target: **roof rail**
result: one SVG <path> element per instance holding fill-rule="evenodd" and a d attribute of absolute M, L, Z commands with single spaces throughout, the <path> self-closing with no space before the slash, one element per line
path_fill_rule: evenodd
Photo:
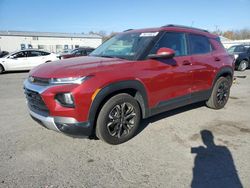
<path fill-rule="evenodd" d="M 126 30 L 122 31 L 125 32 L 133 30 L 134 29 L 128 29 Z"/>
<path fill-rule="evenodd" d="M 161 27 L 176 27 L 188 29 L 192 29 L 205 32 L 209 33 L 209 31 L 203 29 L 192 27 L 180 25 L 171 24 L 167 24 L 169 25 L 165 25 Z"/>

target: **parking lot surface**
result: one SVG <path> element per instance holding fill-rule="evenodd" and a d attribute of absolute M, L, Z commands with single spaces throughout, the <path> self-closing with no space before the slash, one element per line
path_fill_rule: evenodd
<path fill-rule="evenodd" d="M 136 136 L 128 142 L 117 146 L 111 146 L 99 140 L 94 140 L 69 137 L 59 133 L 48 130 L 33 121 L 28 114 L 22 87 L 22 83 L 27 76 L 28 72 L 14 73 L 7 73 L 0 76 L 0 180 L 0 187 L 179 187 L 250 187 L 250 114 L 250 70 L 243 72 L 235 72 L 235 76 L 240 76 L 232 86 L 230 100 L 223 110 L 213 110 L 206 107 L 201 103 L 189 106 L 155 116 L 142 122 L 140 130 Z"/>

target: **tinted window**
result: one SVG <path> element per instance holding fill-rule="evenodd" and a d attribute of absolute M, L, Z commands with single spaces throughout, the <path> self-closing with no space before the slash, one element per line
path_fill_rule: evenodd
<path fill-rule="evenodd" d="M 81 50 L 80 53 L 81 51 L 81 55 L 86 55 L 86 50 Z"/>
<path fill-rule="evenodd" d="M 82 51 L 81 50 L 77 50 L 73 53 L 76 55 L 81 55 L 82 53 Z"/>
<path fill-rule="evenodd" d="M 248 49 L 247 53 L 250 53 L 250 47 L 248 47 Z"/>
<path fill-rule="evenodd" d="M 86 49 L 86 54 L 88 55 L 95 49 L 88 48 L 90 49 Z"/>
<path fill-rule="evenodd" d="M 199 35 L 191 34 L 189 35 L 190 47 L 190 53 L 193 54 L 203 54 L 211 52 L 211 45 L 207 37 Z"/>
<path fill-rule="evenodd" d="M 156 54 L 158 50 L 159 49 L 163 47 L 170 48 L 174 50 L 175 50 L 176 57 L 177 56 L 182 56 L 187 55 L 187 51 L 186 44 L 185 34 L 183 33 L 177 33 L 167 32 L 169 33 L 165 33 L 163 37 L 159 40 L 153 48 L 150 54 Z"/>
<path fill-rule="evenodd" d="M 50 55 L 50 53 L 48 52 L 41 52 L 42 57 L 43 56 Z"/>
<path fill-rule="evenodd" d="M 246 48 L 243 46 L 236 46 L 235 50 L 233 51 L 236 52 L 246 52 Z"/>
<path fill-rule="evenodd" d="M 41 52 L 37 51 L 29 51 L 28 53 L 28 57 L 34 57 L 41 56 Z"/>
<path fill-rule="evenodd" d="M 22 51 L 22 52 L 15 53 L 13 56 L 12 54 L 13 58 L 22 58 L 26 57 L 26 52 Z"/>

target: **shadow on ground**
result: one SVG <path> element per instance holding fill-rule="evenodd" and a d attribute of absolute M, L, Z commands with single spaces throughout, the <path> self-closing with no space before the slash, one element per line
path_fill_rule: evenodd
<path fill-rule="evenodd" d="M 211 131 L 207 130 L 202 130 L 200 133 L 203 142 L 205 146 L 200 146 L 195 148 L 191 148 L 191 153 L 196 155 L 194 163 L 193 174 L 193 179 L 191 183 L 192 188 L 231 188 L 241 188 L 243 187 L 239 178 L 236 168 L 234 164 L 233 158 L 229 150 L 226 146 L 221 146 L 215 145 L 213 135 Z"/>
<path fill-rule="evenodd" d="M 2 73 L 2 75 L 6 74 L 4 75 L 8 74 L 12 74 L 23 73 L 27 73 L 30 71 L 28 70 L 22 70 L 18 71 L 7 71 Z"/>
<path fill-rule="evenodd" d="M 151 117 L 146 119 L 142 120 L 139 128 L 137 132 L 136 136 L 142 132 L 150 123 L 153 123 L 162 119 L 170 117 L 184 112 L 187 111 L 199 108 L 204 106 L 206 104 L 203 102 L 198 102 L 200 103 L 196 103 L 182 107 L 169 111 L 165 112 L 162 113 Z"/>

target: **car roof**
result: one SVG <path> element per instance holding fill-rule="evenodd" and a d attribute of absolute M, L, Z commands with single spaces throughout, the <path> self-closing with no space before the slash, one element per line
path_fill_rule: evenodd
<path fill-rule="evenodd" d="M 23 50 L 17 50 L 13 52 L 12 52 L 9 54 L 7 55 L 11 55 L 19 52 L 28 51 L 36 51 L 43 52 L 52 53 L 47 51 L 36 49 L 25 49 Z"/>
<path fill-rule="evenodd" d="M 43 50 L 32 48 L 33 49 L 28 48 L 30 49 L 19 50 L 22 51 L 36 51 L 45 52 L 47 51 Z"/>
<path fill-rule="evenodd" d="M 233 47 L 237 47 L 242 46 L 243 47 L 250 48 L 250 45 L 238 44 L 240 45 L 234 45 L 229 48 Z"/>
<path fill-rule="evenodd" d="M 91 47 L 78 47 L 80 48 L 75 48 L 78 49 L 95 49 Z"/>
<path fill-rule="evenodd" d="M 209 32 L 206 30 L 201 29 L 192 27 L 185 26 L 179 25 L 168 24 L 170 25 L 165 25 L 161 27 L 152 28 L 138 29 L 129 29 L 123 32 L 137 33 L 135 32 L 153 32 L 170 31 L 184 32 L 198 34 L 206 36 L 210 38 L 217 38 L 218 36 Z"/>

